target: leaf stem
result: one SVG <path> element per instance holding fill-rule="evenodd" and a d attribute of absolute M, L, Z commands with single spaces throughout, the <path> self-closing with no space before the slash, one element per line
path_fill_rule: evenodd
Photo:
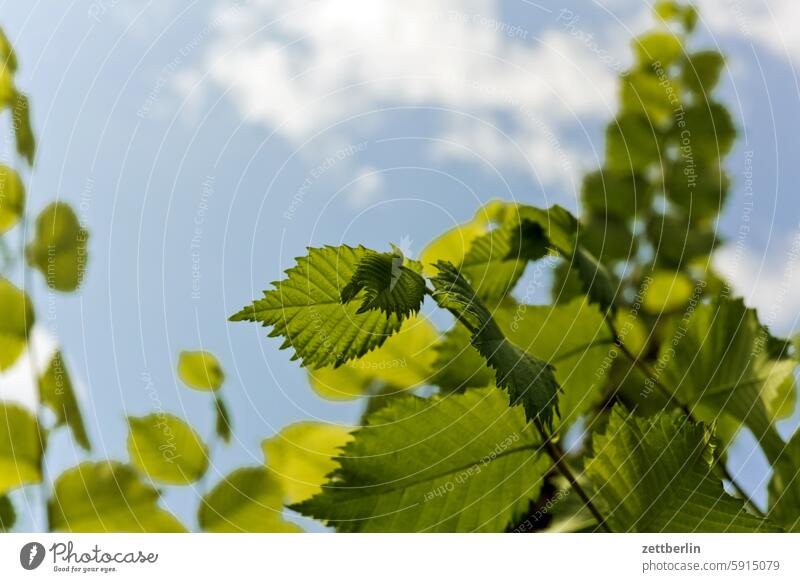
<path fill-rule="evenodd" d="M 609 534 L 612 531 L 590 497 L 577 480 L 565 459 L 566 455 L 558 443 L 554 442 L 546 431 L 540 420 L 536 419 L 534 422 L 543 439 L 543 444 L 546 451 L 553 461 L 557 470 L 565 477 L 570 484 L 572 488 L 584 502 L 587 508 L 598 523 L 599 527 Z"/>

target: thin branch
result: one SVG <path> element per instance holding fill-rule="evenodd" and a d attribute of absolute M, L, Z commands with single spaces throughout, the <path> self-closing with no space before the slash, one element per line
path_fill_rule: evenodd
<path fill-rule="evenodd" d="M 553 442 L 550 436 L 545 430 L 541 422 L 537 419 L 535 424 L 543 439 L 544 445 L 546 451 L 553 461 L 557 470 L 565 477 L 570 484 L 572 488 L 584 502 L 587 508 L 597 521 L 600 528 L 609 533 L 612 531 L 590 497 L 579 483 L 574 475 L 565 459 L 565 453 L 557 443 Z"/>

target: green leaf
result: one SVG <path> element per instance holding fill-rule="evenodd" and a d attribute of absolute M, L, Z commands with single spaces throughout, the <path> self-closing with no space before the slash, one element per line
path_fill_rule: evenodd
<path fill-rule="evenodd" d="M 442 398 L 425 399 L 410 395 L 398 398 L 369 417 L 367 425 L 356 431 L 338 459 L 339 465 L 320 494 L 291 508 L 307 516 L 320 519 L 344 532 L 500 532 L 522 515 L 539 493 L 543 476 L 549 466 L 549 459 L 537 452 L 540 447 L 538 434 L 526 421 L 521 411 L 508 407 L 502 394 L 494 388 L 472 390 Z"/>
<path fill-rule="evenodd" d="M 695 290 L 695 286 L 689 277 L 682 273 L 663 270 L 656 270 L 648 275 L 649 280 L 642 301 L 642 308 L 647 312 L 655 315 L 677 311 L 684 307 L 690 300 Z"/>
<path fill-rule="evenodd" d="M 665 193 L 670 202 L 679 208 L 688 222 L 694 223 L 715 217 L 721 211 L 728 196 L 730 180 L 721 170 L 719 160 L 708 162 L 699 162 L 688 166 L 682 161 L 667 166 L 664 179 Z"/>
<path fill-rule="evenodd" d="M 34 322 L 34 310 L 31 302 L 27 295 L 4 278 L 0 277 L 0 371 L 8 369 L 14 364 L 25 349 L 30 332 Z"/>
<path fill-rule="evenodd" d="M 494 383 L 495 377 L 494 371 L 488 366 L 486 361 L 471 343 L 471 334 L 464 326 L 457 324 L 443 336 L 443 340 L 435 346 L 436 361 L 433 366 L 436 371 L 432 379 L 432 383 L 441 388 L 444 393 L 463 391 L 468 388 L 475 387 L 485 387 Z"/>
<path fill-rule="evenodd" d="M 692 159 L 707 163 L 713 164 L 730 152 L 736 136 L 736 130 L 729 112 L 724 106 L 718 103 L 704 100 L 686 108 L 684 121 L 685 125 L 676 124 L 673 129 L 673 139 L 680 140 L 681 144 L 689 147 Z"/>
<path fill-rule="evenodd" d="M 658 77 L 652 69 L 641 69 L 629 72 L 621 77 L 621 96 L 622 110 L 626 112 L 645 115 L 654 125 L 665 126 L 670 122 L 676 110 L 680 109 L 680 88 L 667 77 Z"/>
<path fill-rule="evenodd" d="M 652 190 L 645 179 L 639 175 L 628 172 L 619 172 L 606 168 L 587 174 L 584 178 L 582 188 L 582 199 L 584 208 L 601 216 L 607 214 L 626 219 L 636 217 L 646 211 L 651 206 Z"/>
<path fill-rule="evenodd" d="M 224 372 L 218 360 L 210 351 L 184 351 L 180 353 L 177 369 L 179 377 L 188 386 L 199 391 L 216 391 L 223 385 L 225 378 Z"/>
<path fill-rule="evenodd" d="M 232 424 L 230 414 L 225 401 L 218 397 L 214 399 L 215 421 L 215 434 L 226 443 L 230 443 L 232 436 Z"/>
<path fill-rule="evenodd" d="M 337 465 L 334 459 L 351 438 L 351 428 L 337 425 L 314 422 L 298 422 L 285 427 L 276 435 L 262 442 L 262 449 L 264 453 L 268 470 L 281 483 L 287 503 L 298 503 L 319 493 L 327 475 L 333 471 Z"/>
<path fill-rule="evenodd" d="M 182 485 L 196 481 L 206 473 L 209 464 L 208 449 L 194 429 L 182 420 L 170 414 L 160 412 L 141 417 L 128 417 L 129 431 L 127 445 L 132 464 L 153 480 L 164 483 Z"/>
<path fill-rule="evenodd" d="M 789 441 L 773 468 L 773 474 L 768 486 L 769 500 L 769 519 L 783 526 L 787 531 L 800 532 L 800 430 L 798 430 Z"/>
<path fill-rule="evenodd" d="M 654 126 L 647 116 L 641 113 L 623 113 L 607 126 L 606 133 L 606 166 L 613 171 L 622 173 L 639 172 L 645 172 L 653 165 L 659 163 L 663 149 L 663 137 L 660 130 Z"/>
<path fill-rule="evenodd" d="M 404 265 L 405 259 L 401 253 L 378 253 L 374 251 L 367 251 L 364 257 L 359 260 L 352 278 L 341 291 L 341 300 L 344 305 L 358 298 L 362 302 L 356 313 L 361 314 L 373 310 L 378 310 L 388 316 L 392 313 L 402 320 L 419 311 L 425 294 L 425 280 L 418 272 Z"/>
<path fill-rule="evenodd" d="M 42 477 L 40 469 L 44 436 L 40 433 L 38 421 L 30 412 L 16 404 L 0 402 L 0 496 L 23 485 L 41 482 Z"/>
<path fill-rule="evenodd" d="M 340 298 L 342 290 L 352 279 L 358 264 L 370 251 L 363 247 L 353 248 L 343 245 L 339 247 L 310 248 L 307 256 L 298 258 L 296 266 L 286 271 L 288 278 L 274 284 L 274 290 L 264 292 L 264 297 L 231 317 L 231 321 L 255 321 L 274 328 L 268 336 L 284 336 L 281 350 L 291 346 L 295 352 L 293 359 L 301 358 L 303 367 L 319 368 L 329 365 L 339 366 L 351 359 L 360 357 L 382 344 L 389 336 L 400 328 L 401 320 L 397 315 L 386 316 L 378 311 L 359 313 L 357 303 L 343 305 Z"/>
<path fill-rule="evenodd" d="M 76 533 L 118 532 L 179 533 L 187 530 L 172 514 L 158 507 L 160 493 L 151 486 L 143 482 L 132 467 L 113 461 L 85 462 L 62 473 L 56 480 L 53 487 L 53 495 L 48 504 L 49 523 L 52 531 L 62 531 Z"/>
<path fill-rule="evenodd" d="M 540 254 L 536 255 L 536 250 L 531 257 L 532 244 L 527 244 L 525 250 L 514 246 L 515 241 L 518 245 L 520 240 L 530 241 L 529 237 L 522 240 L 514 230 L 519 227 L 519 220 L 513 220 L 474 239 L 460 266 L 461 273 L 467 278 L 481 299 L 494 303 L 502 299 L 510 293 L 524 272 L 527 260 L 536 260 L 545 255 L 547 250 L 544 244 L 540 244 Z"/>
<path fill-rule="evenodd" d="M 615 309 L 614 301 L 616 292 L 616 280 L 606 267 L 601 263 L 583 246 L 579 242 L 579 223 L 573 215 L 557 204 L 547 209 L 541 209 L 529 206 L 518 207 L 522 224 L 529 223 L 529 227 L 518 230 L 522 237 L 531 232 L 530 224 L 538 225 L 552 249 L 564 258 L 577 273 L 580 279 L 583 291 L 593 302 L 599 304 L 602 310 Z M 519 243 L 523 248 L 525 243 Z"/>
<path fill-rule="evenodd" d="M 9 72 L 14 73 L 17 69 L 18 65 L 16 55 L 14 50 L 3 30 L 0 28 L 0 68 L 5 68 L 9 70 Z"/>
<path fill-rule="evenodd" d="M 495 318 L 508 339 L 535 358 L 546 362 L 554 368 L 555 378 L 562 389 L 559 398 L 560 418 L 558 424 L 560 432 L 597 404 L 606 381 L 606 371 L 604 361 L 609 355 L 612 344 L 610 331 L 597 307 L 588 303 L 584 296 L 562 306 L 521 305 L 496 311 Z"/>
<path fill-rule="evenodd" d="M 248 467 L 235 470 L 214 487 L 202 500 L 198 512 L 198 522 L 203 531 L 218 533 L 251 533 L 268 532 L 293 533 L 303 531 L 296 525 L 282 519 L 283 492 L 279 482 L 263 467 Z"/>
<path fill-rule="evenodd" d="M 41 402 L 53 411 L 56 417 L 57 426 L 66 424 L 70 429 L 75 439 L 86 451 L 90 451 L 91 447 L 84 423 L 74 390 L 62 356 L 60 352 L 56 352 L 44 374 L 39 378 L 39 390 Z"/>
<path fill-rule="evenodd" d="M 10 532 L 16 521 L 16 513 L 10 499 L 4 495 L 0 495 L 0 533 Z"/>
<path fill-rule="evenodd" d="M 606 217 L 591 214 L 584 217 L 580 237 L 580 244 L 600 263 L 612 263 L 616 261 L 632 259 L 636 257 L 638 246 L 637 238 L 626 221 L 612 216 Z"/>
<path fill-rule="evenodd" d="M 694 53 L 687 55 L 682 72 L 682 80 L 685 86 L 699 96 L 706 97 L 717 84 L 723 67 L 725 62 L 723 55 L 717 51 L 711 50 L 707 50 Z"/>
<path fill-rule="evenodd" d="M 422 316 L 413 316 L 404 320 L 399 332 L 388 338 L 382 346 L 368 353 L 357 360 L 353 360 L 337 368 L 329 366 L 316 370 L 309 370 L 309 379 L 312 387 L 320 397 L 332 400 L 348 400 L 370 395 L 375 388 L 384 385 L 392 387 L 397 391 L 414 388 L 427 382 L 433 373 L 433 363 L 436 355 L 431 348 L 437 341 L 439 334 L 430 322 Z"/>
<path fill-rule="evenodd" d="M 23 184 L 17 172 L 7 166 L 0 164 L 0 235 L 1 235 L 16 225 L 24 213 L 25 205 L 25 192 Z"/>
<path fill-rule="evenodd" d="M 670 32 L 665 31 L 663 32 L 649 32 L 633 40 L 632 44 L 634 52 L 637 54 L 639 63 L 644 67 L 648 67 L 654 63 L 660 63 L 665 68 L 679 59 L 683 54 L 683 45 L 680 38 L 676 35 Z"/>
<path fill-rule="evenodd" d="M 17 152 L 27 161 L 29 165 L 33 164 L 36 146 L 36 143 L 31 124 L 30 117 L 30 108 L 28 98 L 24 95 L 15 91 L 13 103 L 13 115 Z"/>
<path fill-rule="evenodd" d="M 80 285 L 85 274 L 88 254 L 87 245 L 89 234 L 81 225 L 72 208 L 64 202 L 53 202 L 37 216 L 34 241 L 28 245 L 26 253 L 29 264 L 41 272 L 48 287 L 55 290 L 68 292 L 76 290 Z"/>
<path fill-rule="evenodd" d="M 558 386 L 552 369 L 547 363 L 528 354 L 512 343 L 505 337 L 486 306 L 476 297 L 474 291 L 451 263 L 439 262 L 439 274 L 431 280 L 434 287 L 434 298 L 441 307 L 452 310 L 471 331 L 471 343 L 495 371 L 495 384 L 507 391 L 512 406 L 521 404 L 529 421 L 539 420 L 549 430 L 553 424 L 553 411 L 558 412 Z"/>
<path fill-rule="evenodd" d="M 664 266 L 679 269 L 693 259 L 706 257 L 710 255 L 719 243 L 713 225 L 705 224 L 692 224 L 688 220 L 671 216 L 659 215 L 654 215 L 647 225 L 647 235 L 654 248 L 657 263 Z"/>
<path fill-rule="evenodd" d="M 593 457 L 588 461 L 586 472 L 596 492 L 593 498 L 612 530 L 617 532 L 684 533 L 776 531 L 768 521 L 746 513 L 743 502 L 725 494 L 721 483 L 712 473 L 713 451 L 710 434 L 701 424 L 694 424 L 683 417 L 671 417 L 663 413 L 648 419 L 635 417 L 618 405 L 614 407 L 604 434 L 596 434 L 593 438 Z"/>
<path fill-rule="evenodd" d="M 773 375 L 777 371 L 787 374 L 784 368 L 775 368 L 775 362 L 771 361 L 765 348 L 767 333 L 758 321 L 755 311 L 745 307 L 741 299 L 734 300 L 721 298 L 716 303 L 698 306 L 686 321 L 676 322 L 673 340 L 664 342 L 658 360 L 663 363 L 661 382 L 674 391 L 681 402 L 700 405 L 694 412 L 696 417 L 710 423 L 723 413 L 730 415 L 750 428 L 772 464 L 777 459 L 784 445 L 775 428 L 764 399 L 769 383 L 783 380 Z M 792 374 L 793 365 L 787 372 Z"/>

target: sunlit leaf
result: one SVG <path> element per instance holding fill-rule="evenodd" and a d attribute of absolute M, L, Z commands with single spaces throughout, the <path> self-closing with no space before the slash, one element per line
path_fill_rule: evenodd
<path fill-rule="evenodd" d="M 63 202 L 54 202 L 47 206 L 37 217 L 34 240 L 28 245 L 26 253 L 29 264 L 41 272 L 49 288 L 61 291 L 74 291 L 80 286 L 86 271 L 88 255 L 88 233 L 81 225 L 76 215 L 70 206 Z"/>
<path fill-rule="evenodd" d="M 428 320 L 420 315 L 404 320 L 399 332 L 388 338 L 382 346 L 368 353 L 359 359 L 350 361 L 339 367 L 328 366 L 315 370 L 309 370 L 309 377 L 312 388 L 322 397 L 333 400 L 344 400 L 362 397 L 370 393 L 371 388 L 381 385 L 389 385 L 398 390 L 413 388 L 429 380 L 433 372 L 432 366 L 436 355 L 432 348 L 438 337 L 438 332 Z"/>
<path fill-rule="evenodd" d="M 210 351 L 184 351 L 179 354 L 178 374 L 182 381 L 188 386 L 194 389 L 204 391 L 216 391 L 223 385 L 225 377 L 224 372 L 218 360 Z"/>
<path fill-rule="evenodd" d="M 264 292 L 264 296 L 231 317 L 230 321 L 254 321 L 273 328 L 269 335 L 285 337 L 281 349 L 292 347 L 295 353 L 293 359 L 302 359 L 303 367 L 320 368 L 329 365 L 339 366 L 352 359 L 362 356 L 382 344 L 389 336 L 400 328 L 401 320 L 395 313 L 388 317 L 379 311 L 359 313 L 360 301 L 353 301 L 345 305 L 341 304 L 341 292 L 351 280 L 359 263 L 370 251 L 363 247 L 354 248 L 343 245 L 338 247 L 310 248 L 308 256 L 297 258 L 297 265 L 286 271 L 288 278 L 273 284 L 276 289 Z"/>
<path fill-rule="evenodd" d="M 347 444 L 338 460 L 339 465 L 320 494 L 292 508 L 305 515 L 323 520 L 342 532 L 500 532 L 527 510 L 529 502 L 537 497 L 550 460 L 539 452 L 539 435 L 525 420 L 521 410 L 508 407 L 506 397 L 495 388 L 471 390 L 444 398 L 424 399 L 410 395 L 399 398 L 369 417 L 368 424 L 354 433 L 354 440 Z"/>
<path fill-rule="evenodd" d="M 30 412 L 16 404 L 0 402 L 0 496 L 23 485 L 39 482 L 42 478 L 41 469 L 42 450 L 44 437 L 40 432 L 37 420 Z"/>
<path fill-rule="evenodd" d="M 88 532 L 150 532 L 177 533 L 186 531 L 185 527 L 171 514 L 158 506 L 160 495 L 156 489 L 142 480 L 133 468 L 118 462 L 104 461 L 96 463 L 85 462 L 62 473 L 53 484 L 53 496 L 48 503 L 49 524 L 52 530 L 77 533 Z"/>
<path fill-rule="evenodd" d="M 262 467 L 249 467 L 238 469 L 229 474 L 206 495 L 201 502 L 198 512 L 198 523 L 205 532 L 224 533 L 252 533 L 267 532 L 292 533 L 302 531 L 298 526 L 283 519 L 282 514 L 283 492 L 277 479 Z"/>
<path fill-rule="evenodd" d="M 30 332 L 34 322 L 34 313 L 33 306 L 27 295 L 4 278 L 0 277 L 0 371 L 7 369 L 14 364 L 25 349 Z"/>
<path fill-rule="evenodd" d="M 4 165 L 0 164 L 0 236 L 18 223 L 24 212 L 25 206 L 25 190 L 19 175 L 12 169 Z"/>
<path fill-rule="evenodd" d="M 194 429 L 182 420 L 170 414 L 161 412 L 142 417 L 128 417 L 129 431 L 127 445 L 132 464 L 152 479 L 159 482 L 179 485 L 194 482 L 204 475 L 208 467 L 209 461 L 207 447 Z"/>
<path fill-rule="evenodd" d="M 787 531 L 800 532 L 800 430 L 798 430 L 789 441 L 779 457 L 773 468 L 773 474 L 768 486 L 769 498 L 769 518 L 784 527 Z"/>
<path fill-rule="evenodd" d="M 52 410 L 56 417 L 57 425 L 68 425 L 75 439 L 87 452 L 91 447 L 84 423 L 71 380 L 65 365 L 61 352 L 56 352 L 44 374 L 39 378 L 39 392 L 42 403 Z"/>
<path fill-rule="evenodd" d="M 652 314 L 659 314 L 679 310 L 687 304 L 693 295 L 695 286 L 691 280 L 684 273 L 661 270 L 656 270 L 648 275 L 649 279 L 642 302 L 642 306 L 645 311 Z"/>
<path fill-rule="evenodd" d="M 271 474 L 281 482 L 286 501 L 290 503 L 298 503 L 320 492 L 322 484 L 337 465 L 334 459 L 351 439 L 350 428 L 337 425 L 314 422 L 299 422 L 285 427 L 276 435 L 262 442 L 267 467 Z"/>
<path fill-rule="evenodd" d="M 775 527 L 765 520 L 748 514 L 742 501 L 728 496 L 712 470 L 713 448 L 710 435 L 704 427 L 682 418 L 663 414 L 647 419 L 636 417 L 617 406 L 613 410 L 604 434 L 596 434 L 593 439 L 593 456 L 587 463 L 586 472 L 597 493 L 594 498 L 612 531 L 623 532 L 682 533 L 775 531 Z"/>

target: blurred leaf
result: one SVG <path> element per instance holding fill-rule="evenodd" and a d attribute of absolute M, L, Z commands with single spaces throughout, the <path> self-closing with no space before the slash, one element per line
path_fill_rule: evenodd
<path fill-rule="evenodd" d="M 24 212 L 25 206 L 25 190 L 19 175 L 12 169 L 4 165 L 0 164 L 0 236 L 18 223 Z"/>
<path fill-rule="evenodd" d="M 404 321 L 398 333 L 391 337 L 380 347 L 368 353 L 361 358 L 336 368 L 329 366 L 315 370 L 309 370 L 309 377 L 312 388 L 323 398 L 334 400 L 347 400 L 361 397 L 369 394 L 371 388 L 378 384 L 387 384 L 399 390 L 413 388 L 427 382 L 433 372 L 432 366 L 436 356 L 432 348 L 438 339 L 438 332 L 428 320 L 421 316 L 414 316 Z"/>
<path fill-rule="evenodd" d="M 0 28 L 0 68 L 6 68 L 12 73 L 16 72 L 18 65 L 16 55 L 14 50 L 3 30 Z"/>
<path fill-rule="evenodd" d="M 690 223 L 686 220 L 670 216 L 654 215 L 647 225 L 647 235 L 654 248 L 655 257 L 658 264 L 676 269 L 685 267 L 692 259 L 709 256 L 716 247 L 719 242 L 711 225 Z"/>
<path fill-rule="evenodd" d="M 30 117 L 30 108 L 28 98 L 19 92 L 15 92 L 13 103 L 13 115 L 17 152 L 27 161 L 29 165 L 33 164 L 36 146 L 36 143 L 31 124 Z"/>
<path fill-rule="evenodd" d="M 30 332 L 34 322 L 34 312 L 32 303 L 26 294 L 17 288 L 4 278 L 0 277 L 0 371 L 6 370 L 14 364 L 25 349 Z"/>
<path fill-rule="evenodd" d="M 629 72 L 621 77 L 621 103 L 623 112 L 645 115 L 655 125 L 664 126 L 672 119 L 674 111 L 680 107 L 680 89 L 678 85 L 666 76 L 659 78 L 652 69 L 640 69 Z"/>
<path fill-rule="evenodd" d="M 283 519 L 282 514 L 283 493 L 279 482 L 262 467 L 248 467 L 238 469 L 229 474 L 206 495 L 201 502 L 198 512 L 198 522 L 203 531 L 217 533 L 253 533 L 266 532 L 293 533 L 302 531 L 298 526 Z"/>
<path fill-rule="evenodd" d="M 56 417 L 57 426 L 68 425 L 75 439 L 86 451 L 90 451 L 91 447 L 84 423 L 74 390 L 61 353 L 56 352 L 44 374 L 39 378 L 39 391 L 41 402 L 53 411 Z"/>
<path fill-rule="evenodd" d="M 74 291 L 79 287 L 85 274 L 88 254 L 87 245 L 89 234 L 81 226 L 77 217 L 71 207 L 63 202 L 54 202 L 47 206 L 39 215 L 36 221 L 35 238 L 28 246 L 26 251 L 28 263 L 39 270 L 42 274 L 48 287 L 60 291 Z"/>
<path fill-rule="evenodd" d="M 583 246 L 579 242 L 579 223 L 571 213 L 558 205 L 554 205 L 547 209 L 541 209 L 530 206 L 519 206 L 518 211 L 522 224 L 531 223 L 539 225 L 550 247 L 569 263 L 578 274 L 582 285 L 582 292 L 589 297 L 590 301 L 599 305 L 603 311 L 615 309 L 614 302 L 617 284 L 615 278 L 607 268 Z M 518 229 L 520 236 L 524 236 L 531 231 L 527 229 Z M 514 246 L 524 246 L 524 243 L 514 243 Z"/>
<path fill-rule="evenodd" d="M 351 428 L 330 424 L 314 422 L 298 422 L 285 427 L 276 435 L 262 442 L 262 449 L 265 455 L 267 469 L 281 483 L 287 503 L 298 503 L 320 492 L 328 474 L 334 470 L 337 465 L 334 459 L 351 438 Z"/>
<path fill-rule="evenodd" d="M 650 279 L 642 301 L 642 306 L 645 311 L 652 314 L 658 314 L 667 313 L 679 310 L 687 304 L 693 295 L 695 286 L 691 280 L 683 273 L 664 270 L 657 270 L 649 274 Z"/>
<path fill-rule="evenodd" d="M 710 435 L 702 425 L 693 423 L 682 417 L 673 417 L 663 414 L 648 419 L 638 418 L 616 406 L 612 412 L 605 434 L 596 434 L 593 439 L 593 457 L 587 462 L 586 473 L 597 492 L 594 497 L 612 530 L 616 532 L 684 533 L 777 531 L 769 522 L 747 513 L 742 502 L 725 494 L 722 484 L 712 473 L 713 449 Z"/>
<path fill-rule="evenodd" d="M 800 532 L 800 430 L 797 430 L 788 443 L 773 468 L 773 474 L 768 486 L 769 500 L 769 518 L 791 532 Z"/>
<path fill-rule="evenodd" d="M 470 282 L 480 298 L 493 303 L 500 300 L 510 293 L 524 272 L 527 260 L 529 260 L 533 245 L 527 243 L 524 250 L 513 245 L 521 240 L 513 230 L 520 226 L 517 220 L 496 228 L 474 239 L 460 267 L 462 273 Z M 540 245 L 541 253 L 532 260 L 536 260 L 546 254 L 546 246 Z"/>
<path fill-rule="evenodd" d="M 663 148 L 663 137 L 660 132 L 645 115 L 634 113 L 623 113 L 608 125 L 606 131 L 606 166 L 613 171 L 622 173 L 643 172 L 653 165 L 659 162 Z"/>
<path fill-rule="evenodd" d="M 783 381 L 776 373 L 787 371 L 783 368 L 775 369 L 775 364 L 769 360 L 765 349 L 766 331 L 760 324 L 754 311 L 745 307 L 741 299 L 734 300 L 721 298 L 714 303 L 698 306 L 686 321 L 675 323 L 676 329 L 672 340 L 664 342 L 658 360 L 663 363 L 661 381 L 676 393 L 680 401 L 689 404 L 699 403 L 704 407 L 695 411 L 697 418 L 712 423 L 718 414 L 727 413 L 749 427 L 770 461 L 774 463 L 784 445 L 773 424 L 774 419 L 763 400 L 769 384 Z"/>
<path fill-rule="evenodd" d="M 225 403 L 221 398 L 218 397 L 214 399 L 215 419 L 215 434 L 226 443 L 230 443 L 232 436 L 232 423 L 228 409 Z"/>
<path fill-rule="evenodd" d="M 0 495 L 0 533 L 10 532 L 16 521 L 16 513 L 10 499 L 4 495 Z"/>
<path fill-rule="evenodd" d="M 679 59 L 683 54 L 683 46 L 679 37 L 672 33 L 667 31 L 660 31 L 656 32 L 649 32 L 634 39 L 632 43 L 633 49 L 637 55 L 639 63 L 644 67 L 648 67 L 654 63 L 660 63 L 665 68 Z"/>
<path fill-rule="evenodd" d="M 180 379 L 191 388 L 203 391 L 216 391 L 223 385 L 225 378 L 224 372 L 218 360 L 210 351 L 184 351 L 180 353 L 177 369 Z"/>
<path fill-rule="evenodd" d="M 582 189 L 582 200 L 584 208 L 597 215 L 602 216 L 606 214 L 625 219 L 639 216 L 651 206 L 652 193 L 646 180 L 637 174 L 632 174 L 628 172 L 617 172 L 610 169 L 603 169 L 589 173 L 584 177 Z"/>
<path fill-rule="evenodd" d="M 664 180 L 665 192 L 668 199 L 680 208 L 689 222 L 696 223 L 701 220 L 714 217 L 721 212 L 727 197 L 730 182 L 727 176 L 721 172 L 719 162 L 687 165 L 680 161 L 667 167 Z"/>
<path fill-rule="evenodd" d="M 133 468 L 118 462 L 110 461 L 85 462 L 62 473 L 53 484 L 53 496 L 48 503 L 49 522 L 52 531 L 62 531 L 75 533 L 120 532 L 177 533 L 187 530 L 172 514 L 158 507 L 159 492 L 151 486 L 143 482 Z"/>
<path fill-rule="evenodd" d="M 521 410 L 508 407 L 506 397 L 496 388 L 470 390 L 443 398 L 424 399 L 410 395 L 399 398 L 369 417 L 368 425 L 356 431 L 338 459 L 339 466 L 319 494 L 292 508 L 307 516 L 323 520 L 340 531 L 355 532 L 501 532 L 523 514 L 539 493 L 543 476 L 550 464 L 547 457 L 539 454 L 539 435 L 526 421 Z"/>
<path fill-rule="evenodd" d="M 699 96 L 706 97 L 717 84 L 725 61 L 722 54 L 713 50 L 707 50 L 694 53 L 687 55 L 686 60 L 683 66 L 682 79 L 684 85 Z"/>
<path fill-rule="evenodd" d="M 621 260 L 625 260 L 635 257 L 638 249 L 638 242 L 631 229 L 625 221 L 614 217 L 605 218 L 597 215 L 590 215 L 584 219 L 580 235 L 580 242 L 588 251 L 602 263 L 610 263 Z"/>
<path fill-rule="evenodd" d="M 317 369 L 330 365 L 337 367 L 352 359 L 361 357 L 383 344 L 386 339 L 400 328 L 401 320 L 395 313 L 388 317 L 378 311 L 359 312 L 359 306 L 356 301 L 343 306 L 340 293 L 351 280 L 360 261 L 372 251 L 363 247 L 354 248 L 342 245 L 338 247 L 310 248 L 308 256 L 296 258 L 297 265 L 286 271 L 288 278 L 273 284 L 276 289 L 264 292 L 264 296 L 231 317 L 230 321 L 247 321 L 260 322 L 264 327 L 273 326 L 270 337 L 283 336 L 284 340 L 281 349 L 292 347 L 295 352 L 293 359 L 302 359 L 302 365 Z"/>
<path fill-rule="evenodd" d="M 680 144 L 693 160 L 703 162 L 718 163 L 720 159 L 730 152 L 736 136 L 736 130 L 729 112 L 724 106 L 716 102 L 704 101 L 685 108 L 684 127 L 677 123 L 673 130 L 673 136 Z"/>
<path fill-rule="evenodd" d="M 209 464 L 208 449 L 196 431 L 184 421 L 170 414 L 160 412 L 141 417 L 128 417 L 129 431 L 127 445 L 132 464 L 153 480 L 164 483 L 182 485 L 196 481 L 206 473 Z"/>
<path fill-rule="evenodd" d="M 0 496 L 23 485 L 41 482 L 42 477 L 40 469 L 44 436 L 40 433 L 38 421 L 29 411 L 16 404 L 0 402 Z"/>
<path fill-rule="evenodd" d="M 436 357 L 434 368 L 436 372 L 432 379 L 432 383 L 440 387 L 444 393 L 461 391 L 471 387 L 485 387 L 494 383 L 495 375 L 492 369 L 488 367 L 486 361 L 471 343 L 471 336 L 468 330 L 459 324 L 457 324 L 443 336 L 443 340 L 435 346 L 434 350 Z"/>

